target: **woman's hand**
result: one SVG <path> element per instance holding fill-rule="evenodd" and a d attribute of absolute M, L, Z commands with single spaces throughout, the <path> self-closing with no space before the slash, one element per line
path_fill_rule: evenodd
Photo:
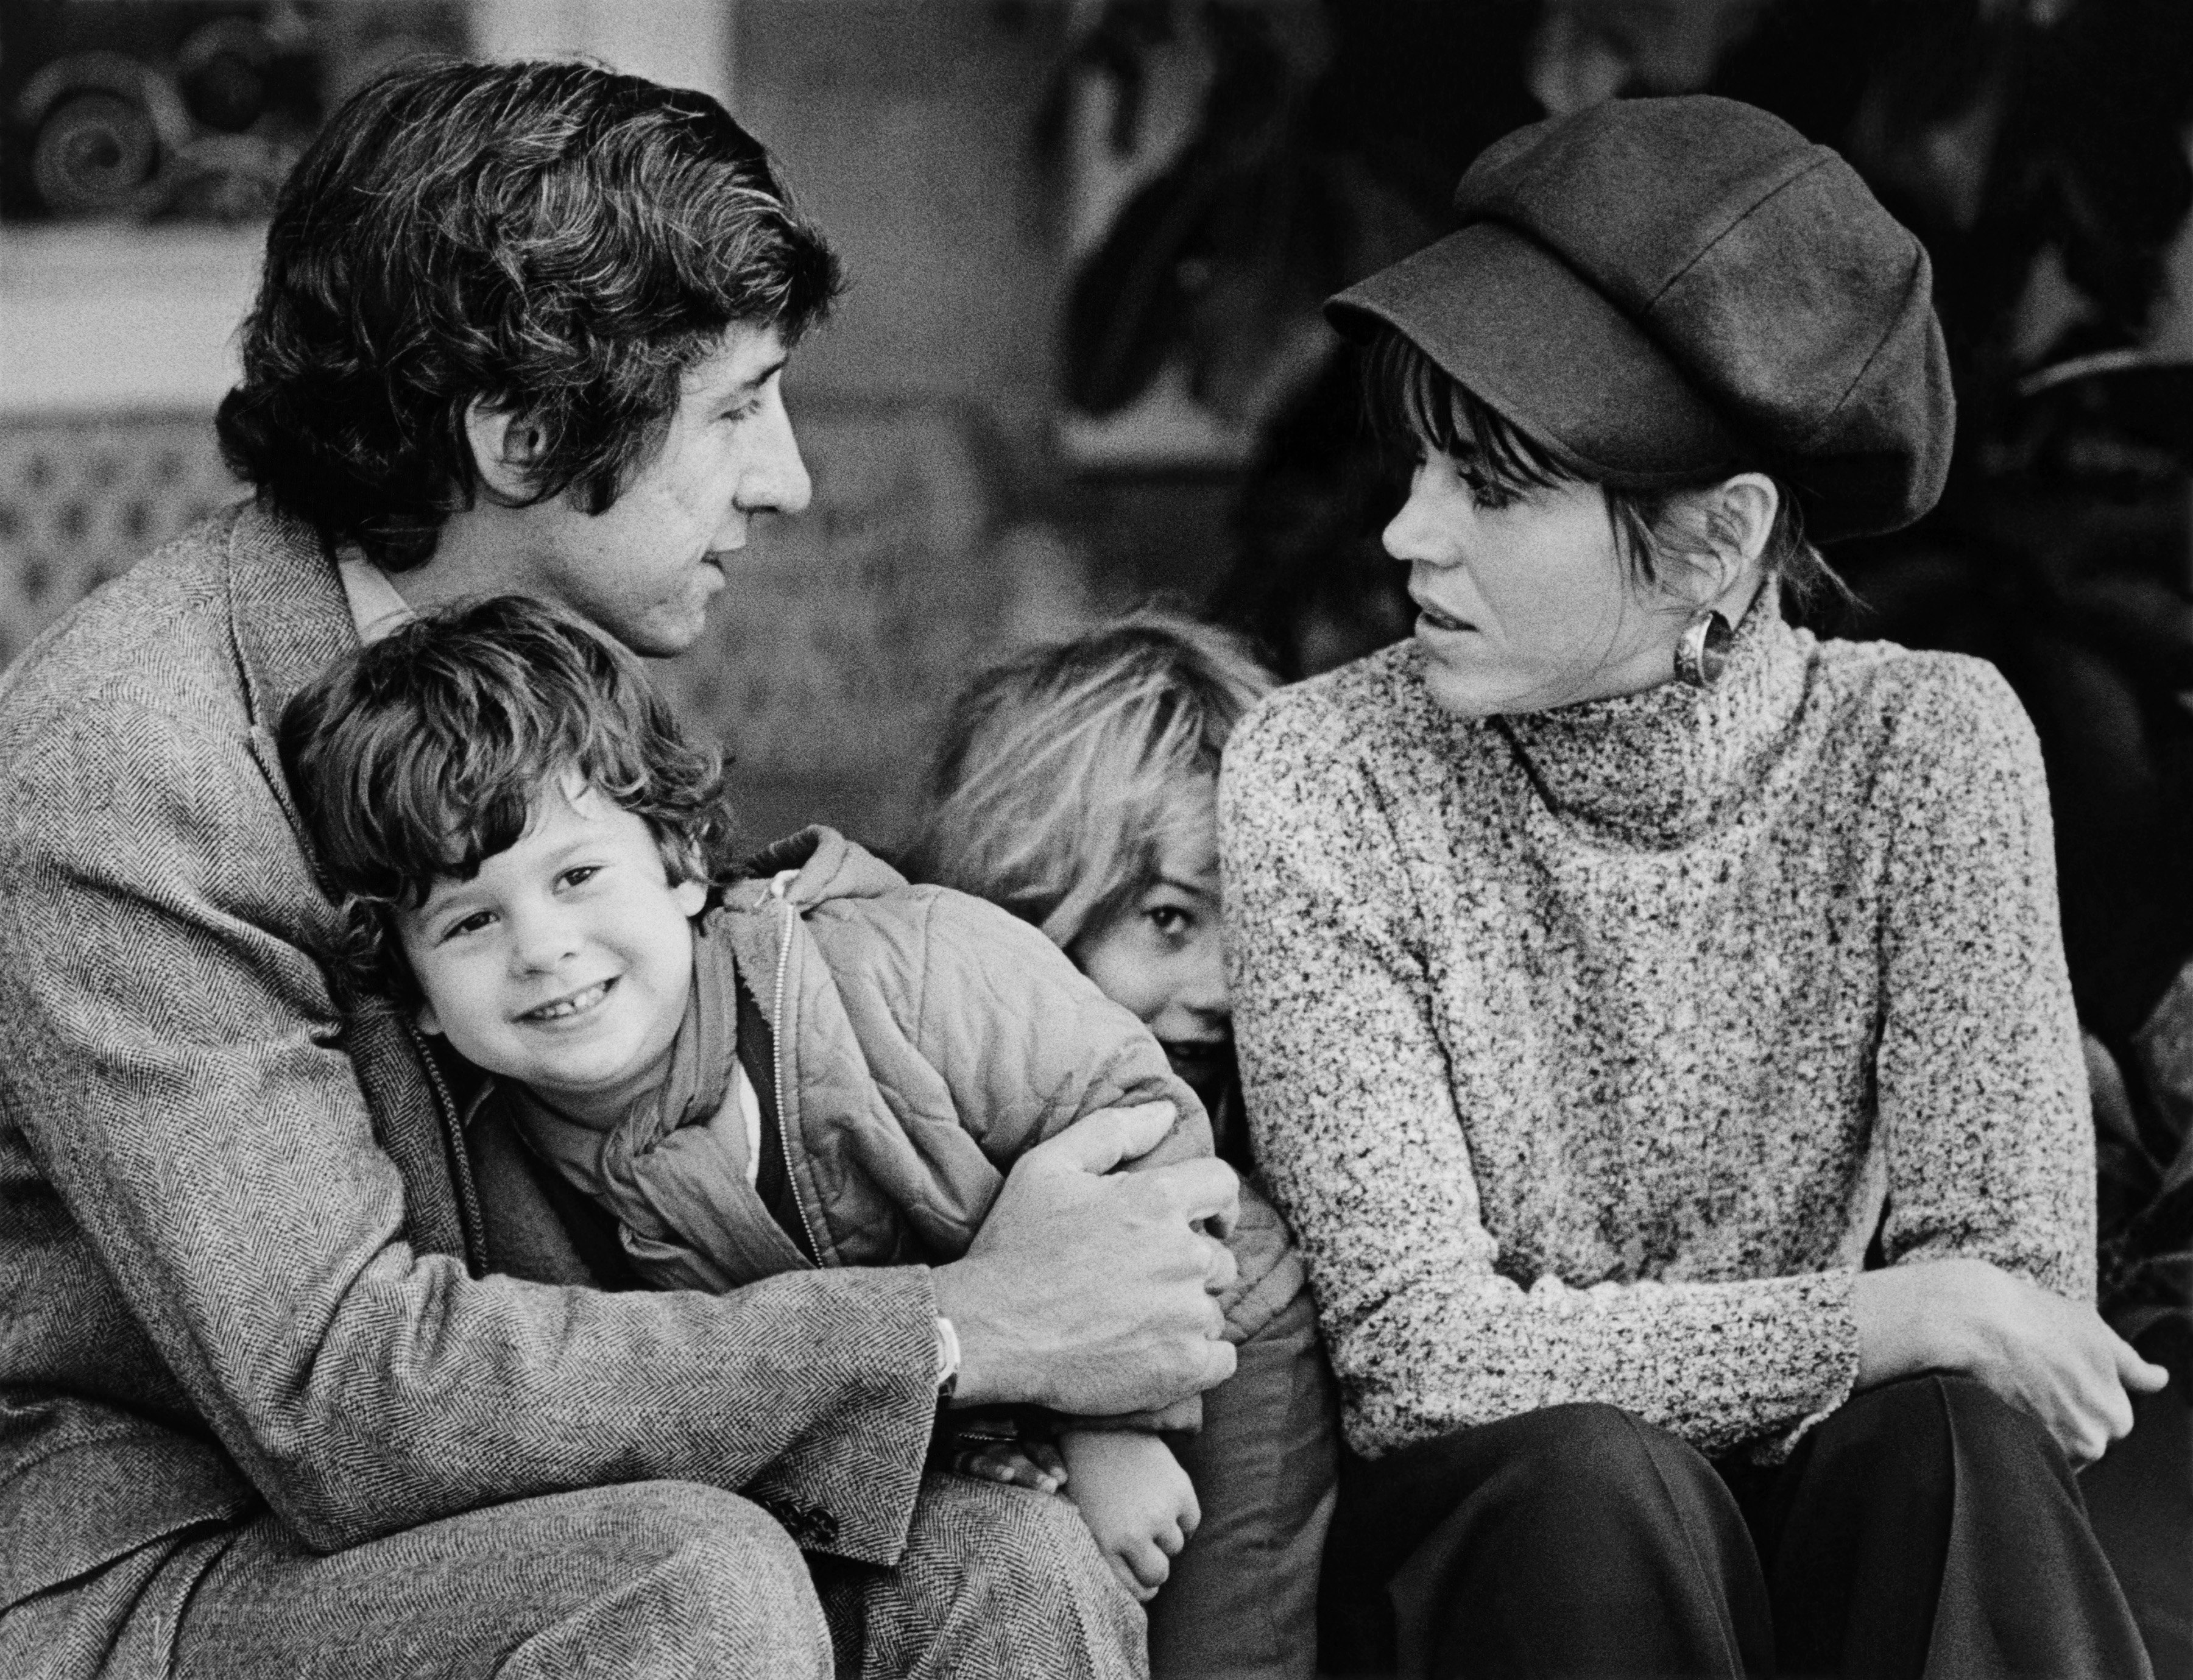
<path fill-rule="evenodd" d="M 1955 1259 L 1895 1266 L 1859 1274 L 1852 1292 L 1859 1344 L 1858 1388 L 1866 1388 L 1930 1369 L 1970 1375 L 2041 1421 L 2075 1466 L 2093 1461 L 2132 1427 L 2133 1410 L 2127 1390 L 2148 1393 L 2166 1386 L 2167 1371 L 2143 1359 L 2087 1306 L 2076 1305 L 1983 1260 Z"/>

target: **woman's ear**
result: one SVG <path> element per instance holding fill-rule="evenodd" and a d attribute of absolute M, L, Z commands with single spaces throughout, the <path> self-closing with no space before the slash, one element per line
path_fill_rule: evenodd
<path fill-rule="evenodd" d="M 1747 472 L 1725 481 L 1712 491 L 1711 526 L 1717 547 L 1726 546 L 1741 568 L 1757 565 L 1764 554 L 1779 507 L 1780 492 L 1772 479 L 1761 473 Z"/>
<path fill-rule="evenodd" d="M 490 404 L 485 398 L 475 397 L 466 410 L 466 431 L 478 477 L 493 500 L 516 506 L 531 501 L 537 494 L 538 468 L 547 449 L 547 434 L 538 422 L 523 414 Z"/>
<path fill-rule="evenodd" d="M 422 998 L 416 1014 L 415 1022 L 421 1031 L 432 1036 L 444 1036 L 438 1014 L 431 1002 Z"/>
<path fill-rule="evenodd" d="M 1772 479 L 1762 473 L 1744 473 L 1685 497 L 1689 518 L 1697 521 L 1686 557 L 1689 573 L 1676 590 L 1687 609 L 1712 605 L 1755 581 L 1778 508 L 1780 493 Z"/>
<path fill-rule="evenodd" d="M 689 920 L 701 913 L 707 902 L 709 890 L 707 883 L 700 880 L 690 878 L 679 882 L 672 889 L 673 898 L 680 912 Z"/>

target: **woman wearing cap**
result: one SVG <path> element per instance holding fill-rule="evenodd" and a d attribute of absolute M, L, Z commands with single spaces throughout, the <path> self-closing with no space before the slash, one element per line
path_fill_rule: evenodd
<path fill-rule="evenodd" d="M 1508 136 L 1463 178 L 1461 230 L 1333 300 L 1335 323 L 1367 341 L 1373 408 L 1420 451 L 1409 500 L 1383 534 L 1422 613 L 1414 641 L 1274 697 L 1235 734 L 1223 769 L 1222 831 L 1239 1041 L 1259 1160 L 1305 1249 L 1357 1452 L 1332 1548 L 1337 1569 L 1391 1591 L 1405 1666 L 1436 1673 L 2142 1673 L 2146 1663 L 2070 1473 L 2129 1426 L 2127 1392 L 2162 1380 L 2092 1312 L 2092 1146 L 2078 1037 L 2059 946 L 2047 797 L 2031 729 L 1991 668 L 1961 657 L 1818 640 L 1784 623 L 1778 600 L 1827 576 L 1808 541 L 1904 525 L 1939 494 L 1954 420 L 1926 255 L 1837 157 L 1749 106 L 1696 98 L 1615 102 Z"/>

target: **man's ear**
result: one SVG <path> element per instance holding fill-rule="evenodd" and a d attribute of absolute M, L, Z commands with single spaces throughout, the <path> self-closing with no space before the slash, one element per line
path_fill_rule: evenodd
<path fill-rule="evenodd" d="M 676 884 L 672 889 L 673 898 L 681 914 L 690 920 L 699 914 L 707 904 L 709 890 L 706 882 L 689 878 Z"/>
<path fill-rule="evenodd" d="M 478 477 L 492 500 L 513 506 L 530 503 L 537 495 L 538 470 L 547 449 L 547 434 L 538 422 L 527 415 L 492 405 L 484 397 L 476 397 L 468 404 L 466 413 L 466 431 Z"/>

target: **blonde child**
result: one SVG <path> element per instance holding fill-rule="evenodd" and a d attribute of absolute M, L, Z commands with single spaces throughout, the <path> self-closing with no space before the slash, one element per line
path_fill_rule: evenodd
<path fill-rule="evenodd" d="M 1234 727 L 1274 682 L 1234 636 L 1171 613 L 1146 609 L 1072 638 L 1030 649 L 978 676 L 952 709 L 908 869 L 915 877 L 987 899 L 1038 928 L 1108 995 L 1147 1026 L 1210 1114 L 1220 1154 L 1246 1172 L 1252 1167 L 1234 1067 L 1221 932 L 1215 797 L 1220 755 Z M 1314 1666 L 1314 1586 L 1335 1479 L 1335 1418 L 1331 1382 L 1317 1349 L 1306 1294 L 1241 1348 L 1235 1377 L 1207 1396 L 1202 1431 L 1178 1447 L 1200 1497 L 1202 1524 L 1150 1607 L 1153 1670 L 1157 1676 L 1311 1675 Z"/>

